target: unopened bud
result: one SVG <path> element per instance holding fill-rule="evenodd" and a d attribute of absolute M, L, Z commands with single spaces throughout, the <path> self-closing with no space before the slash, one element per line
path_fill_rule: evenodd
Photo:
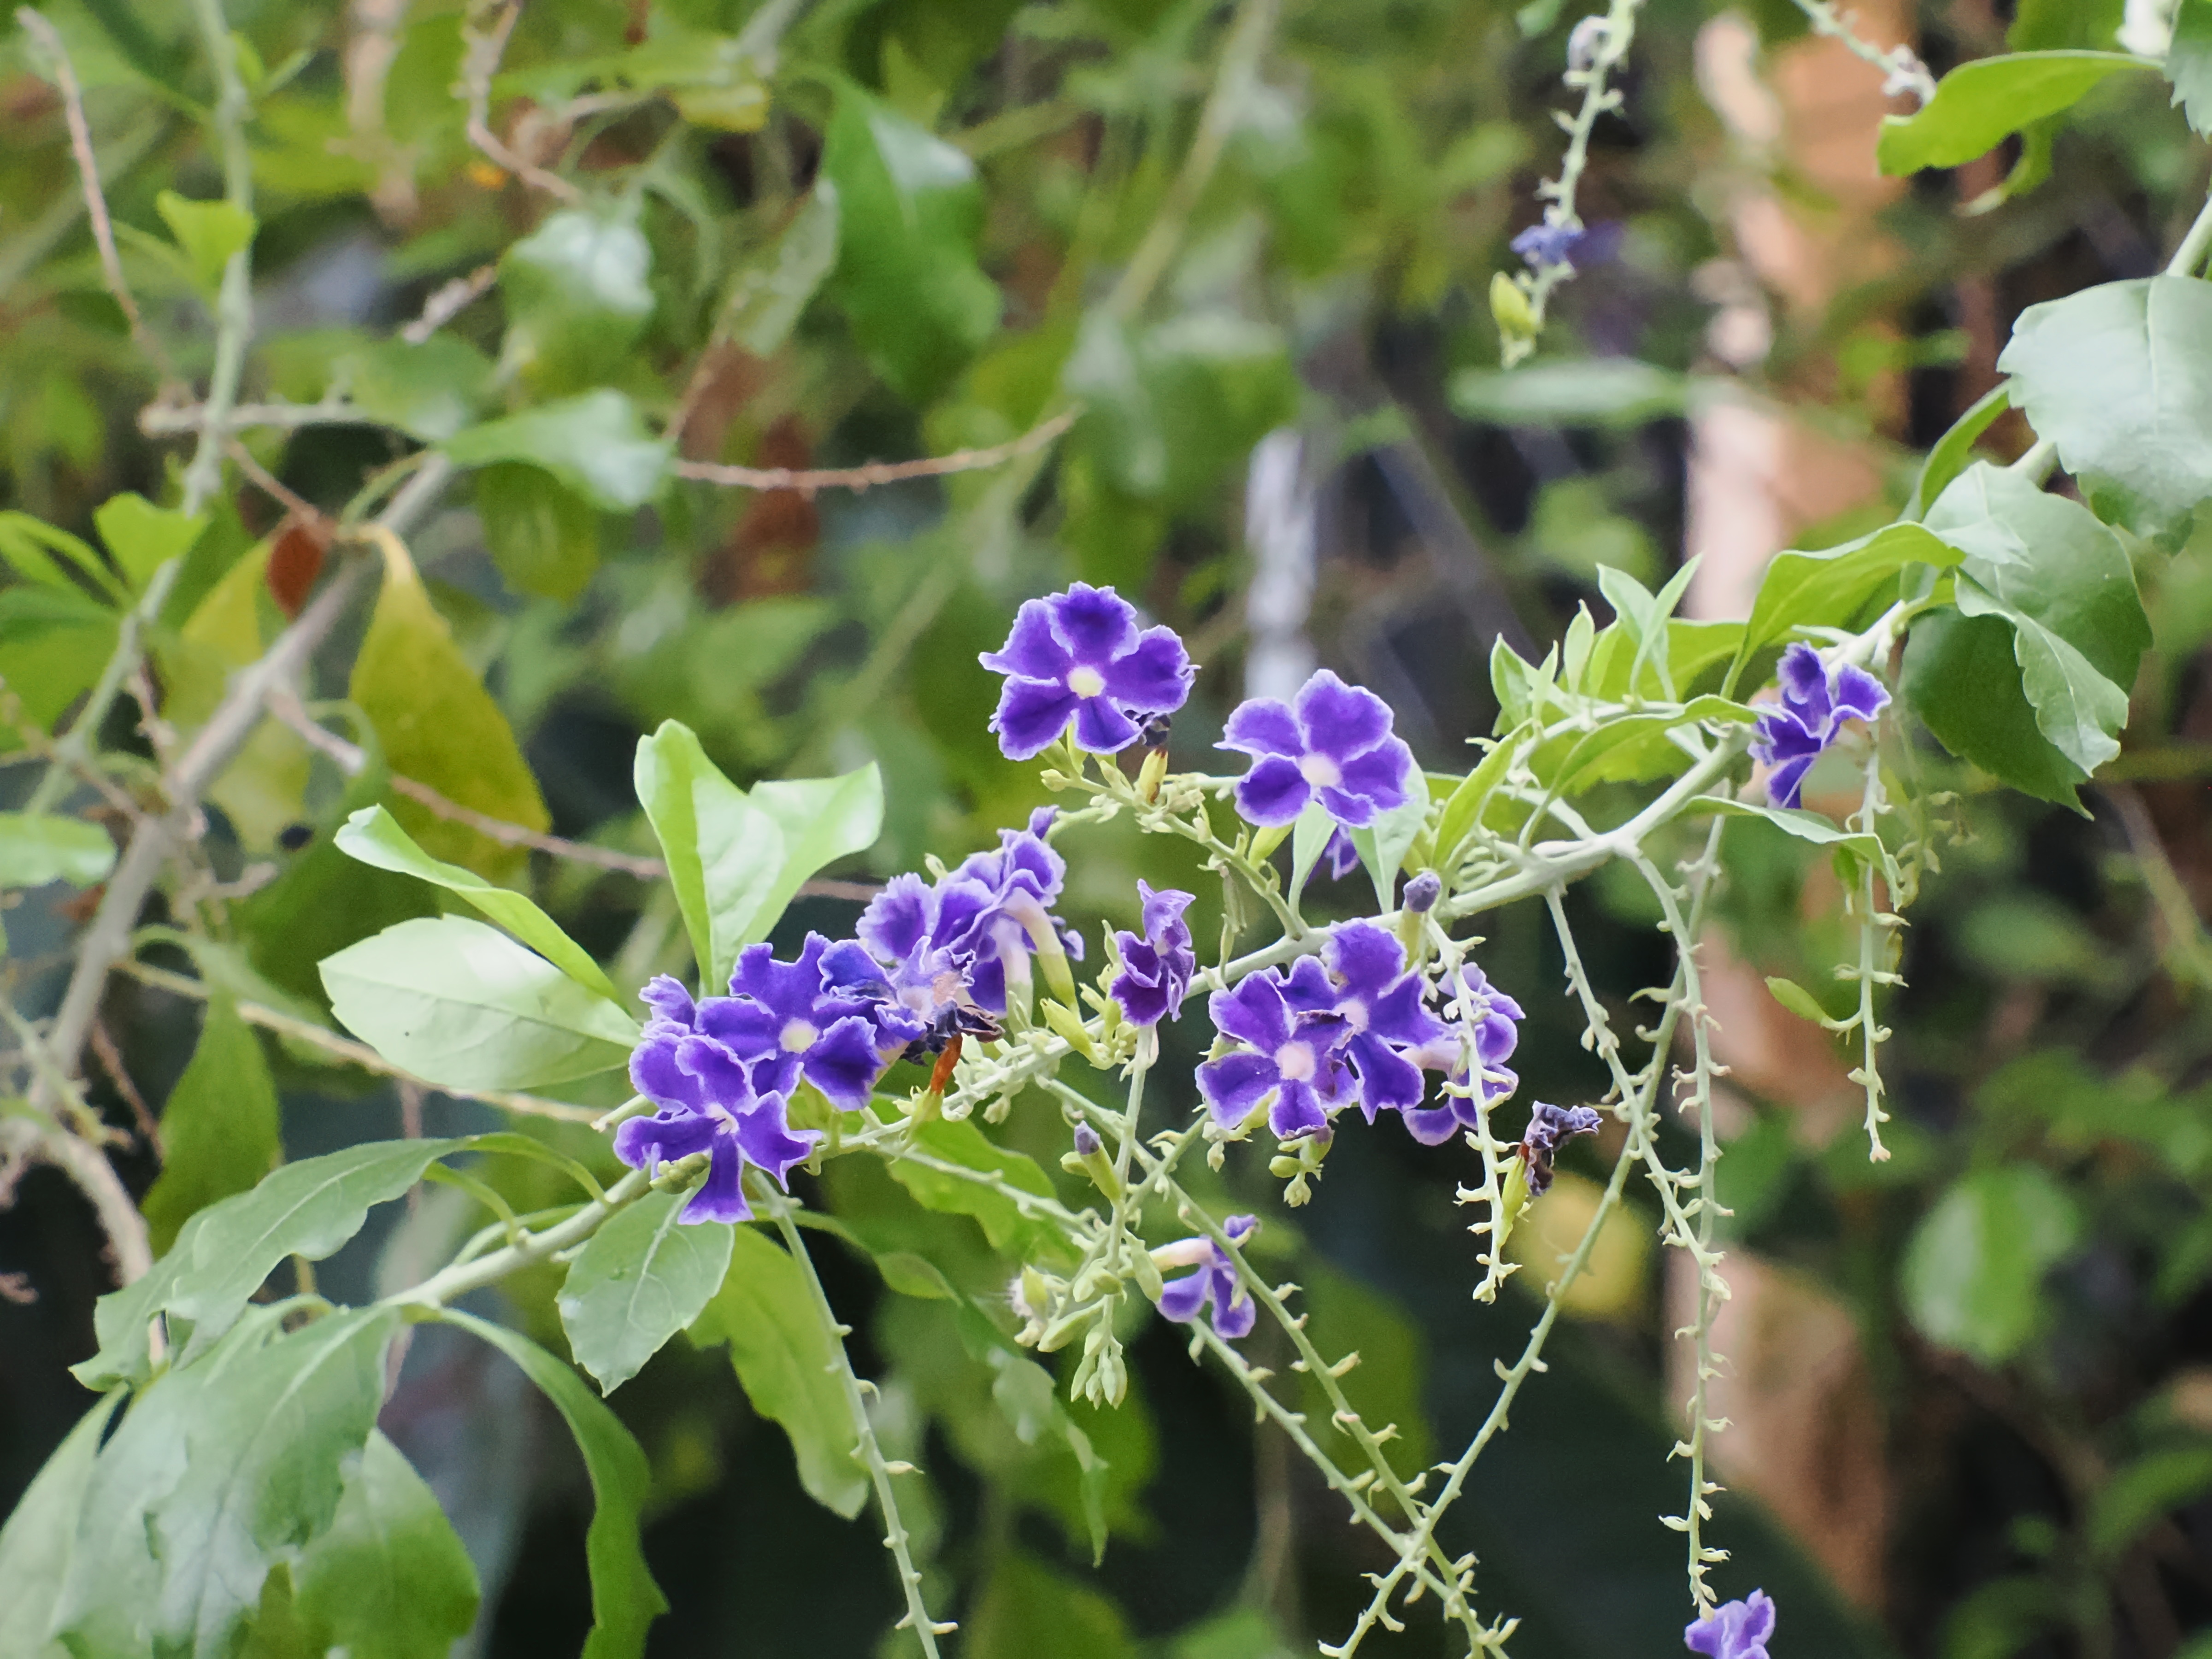
<path fill-rule="evenodd" d="M 1586 73 L 1595 68 L 1599 56 L 1609 39 L 1610 25 L 1606 14 L 1595 14 L 1583 18 L 1571 33 L 1566 47 L 1567 66 L 1571 72 Z"/>
<path fill-rule="evenodd" d="M 1442 878 L 1435 871 L 1425 870 L 1407 881 L 1402 893 L 1403 908 L 1413 914 L 1425 914 L 1432 908 L 1440 898 L 1443 889 Z"/>
<path fill-rule="evenodd" d="M 1088 1157 L 1100 1152 L 1103 1143 L 1088 1123 L 1079 1123 L 1073 1130 L 1073 1141 L 1076 1152 L 1080 1157 Z"/>
<path fill-rule="evenodd" d="M 1493 274 L 1489 291 L 1490 306 L 1502 336 L 1510 340 L 1525 341 L 1533 339 L 1539 330 L 1536 317 L 1525 292 L 1512 278 L 1501 270 Z"/>

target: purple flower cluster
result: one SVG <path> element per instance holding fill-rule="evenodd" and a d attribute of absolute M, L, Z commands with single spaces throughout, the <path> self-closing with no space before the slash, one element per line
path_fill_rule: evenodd
<path fill-rule="evenodd" d="M 1579 227 L 1540 222 L 1524 229 L 1510 240 L 1510 248 L 1532 268 L 1540 270 L 1549 266 L 1567 265 L 1587 233 Z"/>
<path fill-rule="evenodd" d="M 1199 1271 L 1166 1284 L 1157 1301 L 1161 1314 L 1173 1322 L 1188 1323 L 1211 1305 L 1212 1327 L 1222 1338 L 1234 1341 L 1249 1334 L 1256 1319 L 1256 1303 L 1243 1292 L 1227 1253 L 1208 1238 L 1193 1237 L 1152 1251 L 1154 1263 L 1162 1267 L 1193 1266 Z M 1249 1214 L 1229 1217 L 1223 1230 L 1233 1243 L 1240 1246 L 1257 1231 L 1257 1218 Z"/>
<path fill-rule="evenodd" d="M 1356 1101 L 1369 1123 L 1384 1109 L 1413 1115 L 1424 1094 L 1423 1064 L 1442 1064 L 1450 1031 L 1424 1006 L 1424 981 L 1406 967 L 1403 949 L 1393 934 L 1369 921 L 1341 924 L 1333 931 L 1323 958 L 1303 957 L 1286 975 L 1272 969 L 1249 975 L 1233 988 L 1214 994 L 1208 1006 L 1218 1030 L 1242 1046 L 1200 1066 L 1198 1085 L 1218 1124 L 1232 1128 L 1267 1103 L 1269 1126 L 1279 1140 L 1323 1131 L 1333 1110 Z"/>
<path fill-rule="evenodd" d="M 1749 1597 L 1723 1604 L 1685 1628 L 1685 1648 L 1713 1659 L 1769 1659 L 1767 1645 L 1777 1625 L 1775 1603 L 1761 1590 L 1754 1589 Z"/>
<path fill-rule="evenodd" d="M 1781 703 L 1761 711 L 1751 752 L 1770 768 L 1769 796 L 1779 806 L 1797 805 L 1804 776 L 1816 758 L 1836 741 L 1847 719 L 1873 720 L 1889 702 L 1889 694 L 1875 677 L 1856 665 L 1843 663 L 1828 669 L 1813 646 L 1799 641 L 1784 651 L 1777 671 Z"/>
<path fill-rule="evenodd" d="M 1480 1105 L 1490 1106 L 1510 1095 L 1517 1085 L 1517 1075 L 1504 1065 L 1517 1046 L 1517 1024 L 1525 1016 L 1517 1001 L 1490 985 L 1481 969 L 1470 962 L 1460 969 L 1458 995 L 1446 994 L 1445 1012 L 1468 1037 L 1467 1049 L 1480 1073 Z M 1439 1145 L 1461 1129 L 1474 1129 L 1481 1121 L 1474 1096 L 1447 1093 L 1436 1107 L 1406 1110 L 1407 1131 L 1425 1145 Z M 1449 1071 L 1454 1083 L 1462 1089 L 1471 1085 L 1459 1042 L 1449 1036 L 1443 1043 L 1425 1049 L 1416 1057 L 1420 1064 Z"/>
<path fill-rule="evenodd" d="M 1405 803 L 1416 770 L 1410 748 L 1393 733 L 1389 707 L 1370 691 L 1347 684 L 1331 671 L 1316 672 L 1290 704 L 1267 698 L 1249 699 L 1231 713 L 1219 748 L 1249 754 L 1255 763 L 1236 787 L 1237 810 L 1249 823 L 1263 826 L 1288 825 L 1315 799 L 1341 825 L 1359 829 Z"/>
<path fill-rule="evenodd" d="M 1182 1005 L 1196 969 L 1196 957 L 1188 925 L 1182 918 L 1194 896 L 1176 890 L 1158 890 L 1139 879 L 1143 937 L 1124 931 L 1116 933 L 1116 945 L 1122 969 L 1109 986 L 1109 993 L 1132 1024 L 1155 1027 L 1163 1018 L 1179 1018 Z"/>
<path fill-rule="evenodd" d="M 1182 707 L 1195 672 L 1177 635 L 1163 625 L 1139 631 L 1134 609 L 1112 589 L 1077 583 L 1064 592 L 1024 603 L 1005 647 L 979 658 L 984 667 L 1007 677 L 990 726 L 1008 758 L 1025 761 L 1042 752 L 1073 724 L 1076 745 L 1089 753 L 1114 754 L 1139 739 L 1147 724 Z"/>

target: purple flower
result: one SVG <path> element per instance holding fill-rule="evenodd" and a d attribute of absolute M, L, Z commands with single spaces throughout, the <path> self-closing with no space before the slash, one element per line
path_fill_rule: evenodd
<path fill-rule="evenodd" d="M 865 910 L 858 924 L 859 939 L 834 945 L 822 956 L 821 967 L 825 993 L 842 995 L 862 1004 L 876 1027 L 878 1051 L 884 1058 L 894 1058 L 913 1042 L 940 1048 L 955 1032 L 997 1030 L 974 1000 L 966 980 L 973 953 L 950 951 L 939 940 L 947 934 L 964 939 L 991 904 L 991 895 L 980 883 L 948 878 L 933 887 L 910 872 L 893 878 Z"/>
<path fill-rule="evenodd" d="M 1748 1598 L 1723 1604 L 1685 1628 L 1684 1639 L 1686 1649 L 1712 1659 L 1769 1659 L 1766 1644 L 1773 1634 L 1776 1620 L 1775 1603 L 1762 1590 L 1755 1589 Z"/>
<path fill-rule="evenodd" d="M 1358 1103 L 1369 1124 L 1382 1109 L 1405 1111 L 1419 1106 L 1425 1085 L 1417 1058 L 1449 1039 L 1451 1031 L 1423 1006 L 1424 981 L 1407 969 L 1403 948 L 1395 935 L 1370 921 L 1340 924 L 1333 931 L 1325 951 L 1326 968 L 1311 957 L 1300 960 L 1285 987 L 1290 1005 L 1303 1011 L 1335 1015 L 1346 1024 L 1345 1058 L 1358 1081 Z"/>
<path fill-rule="evenodd" d="M 1454 1085 L 1462 1090 L 1473 1086 L 1465 1061 L 1468 1050 L 1480 1073 L 1480 1103 L 1487 1106 L 1508 1097 L 1517 1085 L 1517 1076 L 1504 1065 L 1517 1046 L 1517 1024 L 1525 1015 L 1516 1000 L 1490 985 L 1481 968 L 1469 962 L 1460 969 L 1460 989 L 1456 997 L 1445 987 L 1444 1015 L 1457 1026 L 1442 1039 L 1408 1057 L 1421 1066 L 1449 1072 Z M 1473 1096 L 1447 1092 L 1435 1108 L 1406 1110 L 1404 1116 L 1409 1132 L 1424 1145 L 1439 1145 L 1461 1128 L 1474 1129 L 1480 1124 L 1479 1105 Z"/>
<path fill-rule="evenodd" d="M 1240 1124 L 1272 1097 L 1268 1123 L 1279 1139 L 1289 1139 L 1326 1129 L 1328 1107 L 1341 1104 L 1351 1079 L 1341 1050 L 1352 1030 L 1342 1015 L 1294 1004 L 1279 974 L 1270 970 L 1249 975 L 1233 989 L 1215 992 L 1208 1004 L 1216 1029 L 1243 1047 L 1199 1066 L 1196 1081 L 1217 1122 L 1225 1128 Z M 1307 957 L 1300 965 L 1322 981 L 1322 992 L 1328 989 L 1317 963 Z M 1301 1000 L 1314 993 L 1309 981 Z"/>
<path fill-rule="evenodd" d="M 1526 1166 L 1527 1189 L 1531 1197 L 1540 1197 L 1549 1188 L 1553 1179 L 1553 1161 L 1560 1146 L 1571 1138 L 1596 1133 L 1603 1121 L 1596 1109 L 1587 1106 L 1564 1108 L 1541 1102 L 1536 1103 L 1517 1152 Z"/>
<path fill-rule="evenodd" d="M 1165 1284 L 1157 1303 L 1164 1317 L 1177 1322 L 1191 1322 L 1211 1304 L 1212 1328 L 1219 1336 L 1232 1341 L 1249 1334 L 1256 1319 L 1256 1303 L 1244 1293 L 1227 1253 L 1210 1239 L 1196 1237 L 1152 1251 L 1154 1263 L 1163 1267 L 1196 1266 L 1198 1272 Z M 1258 1229 L 1255 1216 L 1241 1215 L 1227 1218 L 1223 1231 L 1239 1247 Z"/>
<path fill-rule="evenodd" d="M 1113 754 L 1138 740 L 1145 720 L 1180 709 L 1187 697 L 1194 672 L 1181 640 L 1164 625 L 1139 631 L 1134 609 L 1112 589 L 1077 583 L 1064 592 L 1024 603 L 1005 647 L 979 658 L 984 667 L 1008 677 L 989 729 L 999 735 L 1001 750 L 1012 760 L 1030 760 L 1055 741 L 1073 720 L 1077 746 L 1091 753 Z"/>
<path fill-rule="evenodd" d="M 1340 880 L 1358 868 L 1360 861 L 1358 848 L 1346 831 L 1340 826 L 1334 830 L 1322 850 L 1318 861 L 1325 865 L 1331 880 Z"/>
<path fill-rule="evenodd" d="M 1850 663 L 1826 669 L 1814 647 L 1800 641 L 1788 647 L 1777 670 L 1782 702 L 1761 711 L 1751 752 L 1770 768 L 1769 799 L 1784 808 L 1797 805 L 1803 777 L 1815 759 L 1837 739 L 1844 720 L 1853 718 L 1872 720 L 1888 702 L 1890 695 L 1874 676 Z"/>
<path fill-rule="evenodd" d="M 745 1065 L 726 1044 L 696 1031 L 691 1000 L 675 981 L 663 976 L 648 987 L 644 998 L 655 1012 L 631 1058 L 631 1079 L 637 1091 L 659 1109 L 653 1117 L 630 1119 L 617 1128 L 613 1143 L 617 1157 L 631 1167 L 648 1169 L 702 1152 L 710 1154 L 708 1174 L 681 1212 L 685 1223 L 745 1220 L 751 1215 L 741 1183 L 746 1165 L 761 1168 L 783 1185 L 789 1168 L 806 1158 L 819 1134 L 788 1129 L 782 1093 L 757 1091 Z"/>
<path fill-rule="evenodd" d="M 1080 962 L 1085 950 L 1080 935 L 1065 928 L 1048 909 L 1060 895 L 1066 873 L 1066 862 L 1043 837 L 1057 812 L 1053 807 L 1036 808 L 1025 830 L 1000 831 L 1000 849 L 970 855 L 939 884 L 950 891 L 966 883 L 984 896 L 980 908 L 969 912 L 963 899 L 945 912 L 934 936 L 937 945 L 971 960 L 967 979 L 977 1004 L 994 1012 L 1005 1012 L 1008 980 L 1027 983 L 1030 951 L 1058 949 L 1063 955 Z"/>
<path fill-rule="evenodd" d="M 1390 708 L 1370 690 L 1348 685 L 1328 670 L 1314 673 L 1290 706 L 1273 699 L 1249 699 L 1231 713 L 1220 748 L 1252 755 L 1255 763 L 1235 787 L 1238 811 L 1252 823 L 1267 826 L 1289 825 L 1316 796 L 1339 824 L 1358 829 L 1404 803 L 1414 765 L 1409 747 L 1393 734 Z"/>
<path fill-rule="evenodd" d="M 1155 890 L 1140 879 L 1137 884 L 1141 903 L 1143 937 L 1121 930 L 1115 937 L 1122 969 L 1109 986 L 1109 993 L 1129 1022 L 1140 1026 L 1153 1027 L 1164 1018 L 1177 1018 L 1197 964 L 1190 929 L 1182 917 L 1194 896 L 1176 890 Z"/>
<path fill-rule="evenodd" d="M 850 1111 L 865 1107 L 882 1066 L 875 1025 L 863 999 L 825 988 L 822 963 L 832 944 L 820 934 L 810 933 L 795 963 L 777 963 L 766 943 L 746 947 L 740 954 L 731 980 L 732 997 L 707 1000 L 696 1011 L 699 1031 L 723 1043 L 745 1060 L 756 1091 L 787 1096 L 803 1076 L 836 1105 Z"/>
<path fill-rule="evenodd" d="M 1574 253 L 1587 233 L 1578 227 L 1540 222 L 1528 227 L 1511 239 L 1509 246 L 1532 268 L 1540 270 L 1549 266 L 1569 264 Z"/>

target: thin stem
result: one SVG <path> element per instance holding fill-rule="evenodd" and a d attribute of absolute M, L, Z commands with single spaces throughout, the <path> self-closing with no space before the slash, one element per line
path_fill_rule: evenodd
<path fill-rule="evenodd" d="M 222 486 L 222 463 L 230 411 L 235 402 L 252 319 L 251 240 L 227 261 L 217 297 L 216 349 L 198 441 L 183 482 L 183 510 L 188 514 L 198 513 Z M 218 0 L 192 0 L 194 15 L 216 75 L 219 92 L 212 118 L 223 167 L 226 200 L 250 218 L 254 210 L 252 159 L 246 132 L 249 98 L 236 63 L 236 47 Z"/>
<path fill-rule="evenodd" d="M 927 1659 L 938 1659 L 937 1636 L 957 1630 L 955 1623 L 933 1621 L 921 1596 L 921 1576 L 912 1562 L 908 1534 L 899 1513 L 890 1472 L 870 1420 L 863 1390 L 865 1386 L 854 1370 L 843 1340 L 851 1330 L 836 1318 L 786 1201 L 771 1198 L 774 1215 L 788 1251 L 804 1275 L 817 1316 L 829 1336 L 836 1358 L 834 1365 L 856 1437 L 854 1451 L 868 1472 L 885 1526 L 884 1545 L 892 1553 L 908 1613 L 898 1627 L 914 1629 Z"/>
<path fill-rule="evenodd" d="M 1827 0 L 1794 0 L 1799 9 L 1806 15 L 1816 33 L 1837 40 L 1853 54 L 1885 74 L 1884 94 L 1890 96 L 1910 92 L 1923 107 L 1932 100 L 1937 90 L 1934 77 L 1909 47 L 1900 45 L 1885 51 L 1855 33 Z"/>
<path fill-rule="evenodd" d="M 2191 224 L 2165 269 L 2165 274 L 2172 276 L 2193 276 L 2212 251 L 2212 199 L 2209 199 Z"/>
<path fill-rule="evenodd" d="M 381 1299 L 378 1306 L 441 1307 L 586 1240 L 617 1212 L 643 1195 L 652 1182 L 649 1170 L 634 1169 L 605 1192 L 604 1198 L 585 1203 L 571 1217 L 537 1234 L 526 1234 L 517 1242 L 472 1261 L 451 1265 L 411 1288 Z"/>

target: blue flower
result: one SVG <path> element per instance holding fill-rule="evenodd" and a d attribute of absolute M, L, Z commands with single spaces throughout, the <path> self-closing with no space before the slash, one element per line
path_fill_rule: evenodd
<path fill-rule="evenodd" d="M 1109 994 L 1132 1024 L 1150 1028 L 1164 1018 L 1179 1018 L 1181 1006 L 1198 965 L 1190 931 L 1182 916 L 1194 896 L 1176 890 L 1155 890 L 1141 879 L 1138 882 L 1144 936 L 1121 930 L 1115 938 L 1122 968 L 1109 986 Z"/>
<path fill-rule="evenodd" d="M 1816 758 L 1836 741 L 1847 719 L 1873 720 L 1889 702 L 1889 694 L 1875 677 L 1856 665 L 1842 663 L 1829 670 L 1812 645 L 1801 641 L 1791 644 L 1783 654 L 1777 673 L 1782 696 L 1779 705 L 1761 710 L 1751 752 L 1770 768 L 1769 799 L 1784 808 L 1797 805 L 1804 776 Z"/>
<path fill-rule="evenodd" d="M 1063 592 L 1023 604 L 1005 647 L 979 658 L 984 667 L 1008 677 L 988 729 L 998 734 L 1001 750 L 1011 760 L 1031 759 L 1057 740 L 1073 720 L 1077 746 L 1091 753 L 1114 754 L 1139 739 L 1145 722 L 1181 708 L 1195 673 L 1180 638 L 1163 625 L 1139 631 L 1134 609 L 1112 589 L 1077 583 Z"/>
<path fill-rule="evenodd" d="M 1766 1644 L 1773 1634 L 1776 1622 L 1776 1605 L 1762 1590 L 1755 1589 L 1748 1598 L 1723 1604 L 1685 1628 L 1684 1639 L 1686 1649 L 1712 1659 L 1769 1659 Z"/>
<path fill-rule="evenodd" d="M 1411 1058 L 1422 1066 L 1448 1071 L 1454 1084 L 1462 1089 L 1472 1086 L 1466 1061 L 1469 1053 L 1480 1072 L 1480 1104 L 1492 1105 L 1510 1095 L 1517 1085 L 1517 1076 L 1504 1065 L 1517 1046 L 1517 1024 L 1525 1016 L 1518 1002 L 1491 985 L 1480 967 L 1468 962 L 1460 969 L 1458 994 L 1443 986 L 1443 1013 L 1458 1029 Z M 1474 1129 L 1480 1121 L 1477 1100 L 1471 1095 L 1446 1093 L 1436 1107 L 1404 1111 L 1407 1131 L 1425 1145 L 1440 1145 L 1459 1129 Z"/>
<path fill-rule="evenodd" d="M 1249 1334 L 1256 1319 L 1256 1304 L 1243 1290 L 1227 1253 L 1210 1239 L 1194 1237 L 1152 1251 L 1154 1263 L 1162 1267 L 1195 1266 L 1198 1272 L 1166 1283 L 1157 1302 L 1163 1316 L 1177 1322 L 1191 1322 L 1211 1304 L 1212 1328 L 1224 1339 L 1235 1341 Z M 1229 1217 L 1223 1228 L 1231 1241 L 1241 1247 L 1259 1225 L 1254 1215 Z"/>
<path fill-rule="evenodd" d="M 1406 1111 L 1419 1105 L 1425 1088 L 1417 1056 L 1433 1051 L 1450 1036 L 1450 1030 L 1424 1006 L 1425 981 L 1407 968 L 1404 950 L 1395 935 L 1370 921 L 1340 924 L 1333 930 L 1325 951 L 1326 972 L 1311 958 L 1302 958 L 1285 987 L 1289 1003 L 1302 1011 L 1332 1015 L 1345 1022 L 1344 1058 L 1357 1080 L 1358 1105 L 1369 1124 L 1382 1109 Z"/>
<path fill-rule="evenodd" d="M 628 1120 L 617 1129 L 613 1149 L 625 1164 L 647 1170 L 703 1151 L 711 1156 L 707 1179 L 694 1193 L 679 1218 L 687 1223 L 748 1220 L 751 1213 L 742 1187 L 744 1167 L 758 1167 L 784 1185 L 788 1170 L 808 1156 L 819 1134 L 788 1129 L 783 1094 L 757 1090 L 741 1057 L 724 1042 L 698 1032 L 692 1000 L 673 980 L 662 976 L 647 988 L 643 998 L 655 1012 L 630 1060 L 630 1074 L 635 1088 L 658 1109 L 653 1116 Z"/>
<path fill-rule="evenodd" d="M 950 951 L 969 957 L 969 984 L 978 1004 L 994 1012 L 1005 1012 L 1008 982 L 1027 983 L 1030 953 L 1057 949 L 1066 957 L 1080 962 L 1085 951 L 1081 936 L 1066 928 L 1049 911 L 1060 893 L 1066 872 L 1066 862 L 1044 838 L 1056 809 L 1036 808 L 1024 830 L 1000 830 L 1001 846 L 997 851 L 973 854 L 947 876 L 945 886 L 969 884 L 986 896 L 981 908 L 941 927 L 935 942 Z"/>
<path fill-rule="evenodd" d="M 915 1043 L 939 1048 L 956 1033 L 995 1034 L 997 1029 L 975 1000 L 966 978 L 973 964 L 972 951 L 948 949 L 942 941 L 947 936 L 963 939 L 991 905 L 991 893 L 979 883 L 947 878 L 933 887 L 908 872 L 894 878 L 866 908 L 858 923 L 858 939 L 833 945 L 823 955 L 821 968 L 825 992 L 860 1002 L 876 1027 L 878 1051 L 888 1060 Z"/>
<path fill-rule="evenodd" d="M 803 1076 L 838 1107 L 851 1111 L 865 1107 L 882 1066 L 874 1022 L 865 1000 L 825 987 L 822 963 L 832 944 L 818 933 L 809 933 L 796 962 L 779 963 L 766 943 L 746 947 L 740 954 L 731 980 L 732 997 L 708 1000 L 697 1009 L 697 1029 L 726 1045 L 746 1062 L 756 1090 L 787 1096 Z"/>
<path fill-rule="evenodd" d="M 1532 268 L 1540 270 L 1550 266 L 1567 265 L 1588 233 L 1578 227 L 1540 222 L 1528 227 L 1511 239 L 1509 247 Z"/>
<path fill-rule="evenodd" d="M 1290 705 L 1273 699 L 1249 699 L 1232 712 L 1219 748 L 1252 755 L 1255 763 L 1235 787 L 1238 811 L 1253 824 L 1266 826 L 1288 825 L 1316 798 L 1340 825 L 1358 829 L 1405 803 L 1415 766 L 1410 748 L 1393 733 L 1389 707 L 1370 691 L 1347 684 L 1331 671 L 1314 673 Z"/>
<path fill-rule="evenodd" d="M 1281 974 L 1273 969 L 1251 974 L 1233 988 L 1213 993 L 1208 1010 L 1218 1031 L 1242 1046 L 1198 1067 L 1197 1084 L 1218 1125 L 1232 1129 L 1267 1103 L 1271 1130 L 1282 1140 L 1321 1132 L 1328 1127 L 1328 1109 L 1343 1103 L 1352 1079 L 1341 1051 L 1352 1031 L 1343 1016 L 1310 1005 L 1317 999 L 1328 1002 L 1329 988 L 1318 963 L 1310 957 L 1302 960 L 1298 970 L 1310 970 L 1295 1003 Z"/>

